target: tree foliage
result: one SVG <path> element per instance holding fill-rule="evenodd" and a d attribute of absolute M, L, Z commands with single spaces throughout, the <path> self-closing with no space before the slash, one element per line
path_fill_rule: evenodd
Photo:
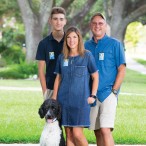
<path fill-rule="evenodd" d="M 126 35 L 125 36 L 126 43 L 131 43 L 131 46 L 134 47 L 136 46 L 140 38 L 140 31 L 142 27 L 142 24 L 138 22 L 134 22 L 130 24 L 129 24 L 126 31 L 127 31 Z"/>
<path fill-rule="evenodd" d="M 82 0 L 78 1 L 72 0 L 23 0 L 12 1 L 6 0 L 1 0 L 1 2 L 0 2 L 2 6 L 0 9 L 0 15 L 3 16 L 15 16 L 20 23 L 23 19 L 23 21 L 25 28 L 25 38 L 27 51 L 26 55 L 26 59 L 29 63 L 30 62 L 35 59 L 35 55 L 38 43 L 43 37 L 44 29 L 46 35 L 48 34 L 49 30 L 51 30 L 50 26 L 47 25 L 50 12 L 52 7 L 55 6 L 60 6 L 64 7 L 67 13 L 67 17 L 68 21 L 66 28 L 70 26 L 70 25 L 74 25 L 78 27 L 81 31 L 83 36 L 85 36 L 89 38 L 89 21 L 92 14 L 98 11 L 99 12 L 103 12 L 105 15 L 107 19 L 108 24 L 111 26 L 111 35 L 116 38 L 123 42 L 124 42 L 125 35 L 127 27 L 131 22 L 138 21 L 142 22 L 144 24 L 146 21 L 146 16 L 145 18 L 146 10 L 146 0 Z M 19 12 L 18 5 L 19 4 L 20 11 Z M 0 20 L 1 24 L 2 24 L 2 19 Z M 20 19 L 20 16 L 22 16 L 22 19 Z M 21 10 L 21 15 L 20 13 Z"/>
<path fill-rule="evenodd" d="M 104 0 L 104 8 L 108 23 L 110 24 L 111 28 L 111 35 L 123 42 L 124 42 L 125 33 L 128 25 L 129 24 L 132 22 L 139 20 L 140 17 L 144 17 L 146 13 L 146 0 Z"/>
<path fill-rule="evenodd" d="M 3 16 L 12 17 L 16 17 L 18 21 L 19 20 L 22 20 L 20 19 L 21 17 L 21 16 L 18 5 L 16 0 L 12 1 L 8 0 L 1 0 L 0 3 L 0 15 L 1 21 Z"/>
<path fill-rule="evenodd" d="M 4 23 L 2 29 L 1 28 L 2 37 L 0 41 L 0 53 L 1 55 L 8 64 L 19 63 L 20 63 L 21 60 L 24 60 L 25 55 L 22 50 L 22 45 L 25 41 L 24 34 L 24 28 L 22 24 L 17 23 L 14 17 L 8 18 L 10 17 L 4 17 Z"/>

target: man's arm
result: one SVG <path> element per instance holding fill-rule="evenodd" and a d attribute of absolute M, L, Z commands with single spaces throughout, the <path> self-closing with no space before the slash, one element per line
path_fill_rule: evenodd
<path fill-rule="evenodd" d="M 126 71 L 126 67 L 125 64 L 121 64 L 118 69 L 118 73 L 116 78 L 115 83 L 113 87 L 113 89 L 118 90 L 120 87 L 122 83 L 125 76 Z"/>
<path fill-rule="evenodd" d="M 60 83 L 61 79 L 61 75 L 59 74 L 58 73 L 55 79 L 53 93 L 52 98 L 56 100 L 57 96 Z"/>
<path fill-rule="evenodd" d="M 91 74 L 92 80 L 93 80 L 92 85 L 92 89 L 90 97 L 88 97 L 87 102 L 88 100 L 88 104 L 90 104 L 95 103 L 93 102 L 97 99 L 93 98 L 94 95 L 96 97 L 98 86 L 99 80 L 99 76 L 97 70 L 95 73 Z M 92 95 L 92 96 L 91 97 L 91 95 Z"/>
<path fill-rule="evenodd" d="M 38 72 L 39 76 L 42 89 L 43 95 L 47 89 L 46 82 L 45 74 L 44 71 L 46 66 L 45 61 L 40 60 L 39 62 L 38 60 Z"/>

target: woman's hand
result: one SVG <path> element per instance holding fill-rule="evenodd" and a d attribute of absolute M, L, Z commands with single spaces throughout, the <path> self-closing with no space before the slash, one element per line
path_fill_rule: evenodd
<path fill-rule="evenodd" d="M 96 99 L 92 97 L 88 97 L 87 102 L 89 103 L 87 104 L 91 104 L 94 103 Z"/>

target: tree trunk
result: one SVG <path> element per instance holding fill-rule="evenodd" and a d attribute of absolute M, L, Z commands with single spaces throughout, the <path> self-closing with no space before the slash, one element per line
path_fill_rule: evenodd
<path fill-rule="evenodd" d="M 53 0 L 41 0 L 40 4 L 40 8 L 39 11 L 33 10 L 35 9 L 31 7 L 31 1 L 27 0 L 17 0 L 17 1 L 19 5 L 22 16 L 23 21 L 25 26 L 25 31 L 26 49 L 26 62 L 31 62 L 35 60 L 36 53 L 38 44 L 42 38 L 42 36 L 43 30 L 46 25 L 47 24 L 51 9 L 52 8 Z"/>
<path fill-rule="evenodd" d="M 145 13 L 146 15 L 146 1 L 137 1 L 137 3 L 132 1 L 133 0 L 126 1 L 128 0 L 113 0 L 113 1 L 109 7 L 108 2 L 107 0 L 104 0 L 104 4 L 106 13 L 106 15 L 108 18 L 108 22 L 111 28 L 111 36 L 112 36 L 124 43 L 125 33 L 128 25 L 132 22 L 133 22 L 139 18 L 139 17 L 144 15 Z M 108 12 L 112 9 L 112 11 Z"/>
<path fill-rule="evenodd" d="M 82 32 L 85 30 L 81 28 L 85 28 L 88 24 L 87 23 L 85 24 L 84 25 L 85 21 L 84 23 L 84 18 L 89 12 L 92 7 L 96 2 L 98 0 L 87 0 L 85 4 L 84 4 L 82 8 L 78 13 L 74 15 L 72 19 L 67 23 L 66 28 L 69 28 L 67 27 L 74 25 L 72 26 L 77 26 L 78 25 L 81 31 Z M 86 28 L 86 32 L 90 29 L 88 28 L 90 27 Z"/>
<path fill-rule="evenodd" d="M 27 24 L 25 25 L 26 35 L 26 60 L 27 62 L 31 62 L 31 61 L 35 60 L 36 53 L 38 44 L 42 38 L 42 26 L 38 23 L 34 22 L 34 20 L 32 20 L 32 21 L 29 25 Z"/>
<path fill-rule="evenodd" d="M 111 25 L 112 26 L 114 27 L 111 27 L 111 36 L 117 39 L 122 42 L 124 42 L 125 33 L 127 28 L 128 24 L 124 24 L 121 22 L 118 26 L 116 25 L 115 27 L 113 22 Z"/>
<path fill-rule="evenodd" d="M 127 0 L 122 0 L 118 1 L 120 0 L 115 0 L 115 2 L 113 8 L 111 22 L 110 24 L 111 28 L 111 36 L 112 36 L 118 39 L 122 42 L 123 42 L 124 38 L 125 33 L 124 35 L 124 33 L 128 24 L 124 23 L 126 24 L 123 24 L 123 18 L 122 18 L 125 5 L 126 1 Z"/>

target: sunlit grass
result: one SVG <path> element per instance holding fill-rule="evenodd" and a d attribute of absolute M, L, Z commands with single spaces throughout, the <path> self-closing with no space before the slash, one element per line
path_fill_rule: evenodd
<path fill-rule="evenodd" d="M 41 93 L 42 92 L 38 92 L 18 91 L 0 91 L 0 117 L 0 132 L 0 143 L 5 143 L 21 142 L 25 143 L 30 142 L 38 142 L 40 134 L 44 124 L 44 120 L 41 120 L 39 117 L 38 113 L 38 109 L 41 104 L 43 100 Z"/>
<path fill-rule="evenodd" d="M 142 144 L 146 143 L 145 133 L 146 133 L 146 114 L 146 109 L 145 105 L 146 101 L 146 97 L 141 96 L 137 96 L 131 95 L 133 96 L 120 96 L 117 110 L 117 113 L 115 125 L 115 129 L 113 133 L 114 135 L 114 137 L 117 143 L 128 144 L 139 144 L 143 143 Z"/>
<path fill-rule="evenodd" d="M 121 92 L 132 93 L 142 94 L 146 94 L 146 75 L 141 74 L 137 72 L 132 71 L 127 69 L 125 78 L 121 88 Z"/>
<path fill-rule="evenodd" d="M 44 126 L 44 120 L 40 119 L 38 113 L 38 109 L 43 102 L 42 91 L 11 91 L 3 90 L 5 91 L 0 90 L 0 143 L 38 143 L 39 141 L 40 135 Z M 146 100 L 146 75 L 142 75 L 136 72 L 130 71 L 128 70 L 124 81 L 121 89 L 121 93 L 125 92 L 132 93 L 132 95 L 126 95 L 120 94 L 118 102 L 117 112 L 115 124 L 115 128 L 113 132 L 114 139 L 116 144 L 146 144 L 145 132 L 146 134 L 146 105 L 145 107 Z M 40 87 L 39 81 L 21 80 L 0 80 L 0 86 L 5 86 L 26 87 Z M 95 137 L 93 131 L 88 131 L 90 130 L 86 129 L 84 131 L 87 139 L 89 143 L 96 143 Z M 144 94 L 145 96 L 139 96 L 134 93 L 140 94 Z"/>
<path fill-rule="evenodd" d="M 137 62 L 145 66 L 146 68 L 146 60 L 140 59 L 136 59 Z"/>

